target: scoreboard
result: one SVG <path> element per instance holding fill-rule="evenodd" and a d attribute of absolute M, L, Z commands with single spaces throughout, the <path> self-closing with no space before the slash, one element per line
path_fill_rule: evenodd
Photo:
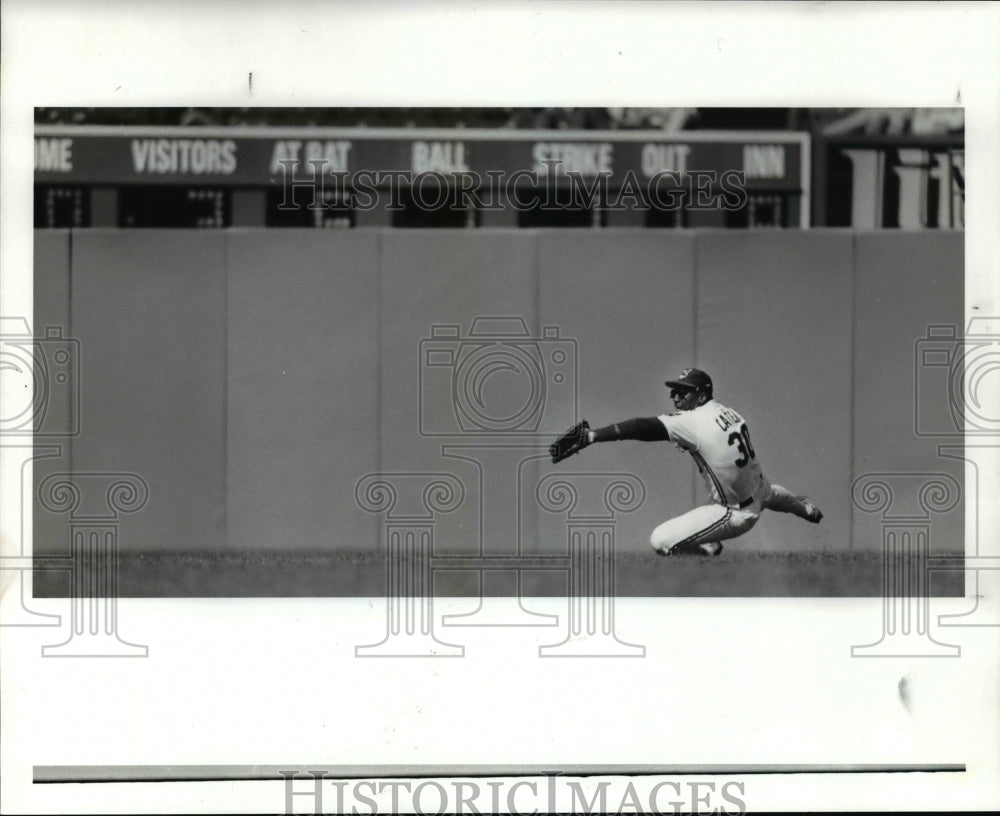
<path fill-rule="evenodd" d="M 488 227 L 492 226 L 807 227 L 809 223 L 809 134 L 789 132 L 536 131 L 380 129 L 37 126 L 35 133 L 35 226 L 40 227 L 83 227 L 94 226 L 214 228 L 239 226 L 347 228 L 358 226 Z"/>

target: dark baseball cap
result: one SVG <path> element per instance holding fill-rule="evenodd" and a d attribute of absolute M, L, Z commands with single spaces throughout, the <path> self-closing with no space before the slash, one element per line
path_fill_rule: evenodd
<path fill-rule="evenodd" d="M 679 379 L 669 380 L 665 381 L 666 386 L 674 388 L 683 388 L 696 390 L 700 391 L 711 392 L 713 388 L 713 384 L 709 375 L 699 369 L 689 368 L 682 371 Z"/>

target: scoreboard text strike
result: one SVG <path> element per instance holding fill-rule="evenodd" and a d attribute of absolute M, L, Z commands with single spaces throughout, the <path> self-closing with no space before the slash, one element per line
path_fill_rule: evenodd
<path fill-rule="evenodd" d="M 588 192 L 591 200 L 572 199 L 563 210 L 587 213 L 580 225 L 637 224 L 636 216 L 608 218 L 600 210 L 616 210 L 615 202 L 624 197 L 641 206 L 673 211 L 662 225 L 647 218 L 648 226 L 699 226 L 716 224 L 689 215 L 700 210 L 742 211 L 742 219 L 770 211 L 772 222 L 733 225 L 808 226 L 809 138 L 805 133 L 767 132 L 552 131 L 210 128 L 53 126 L 35 128 L 36 226 L 227 226 L 237 224 L 284 226 L 344 226 L 391 223 L 402 226 L 545 225 L 522 217 L 525 211 L 538 211 L 539 190 L 571 187 Z M 74 198 L 76 215 L 94 223 L 57 224 L 59 200 Z M 465 198 L 440 196 L 427 203 L 419 191 L 430 181 Z M 180 214 L 165 224 L 157 213 L 187 206 L 186 201 L 202 214 L 192 220 Z M 336 223 L 321 223 L 315 212 L 292 215 L 301 202 L 306 209 L 334 212 Z M 424 212 L 410 224 L 392 213 L 415 208 Z M 475 209 L 508 213 L 485 218 Z M 445 222 L 457 212 L 463 213 L 454 224 Z M 197 189 L 199 197 L 177 193 Z M 561 226 L 558 214 L 548 217 Z M 139 209 L 123 213 L 123 205 Z"/>

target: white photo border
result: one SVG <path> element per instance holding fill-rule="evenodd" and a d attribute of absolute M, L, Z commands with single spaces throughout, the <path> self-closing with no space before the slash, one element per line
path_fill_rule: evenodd
<path fill-rule="evenodd" d="M 851 660 L 850 645 L 877 639 L 880 600 L 780 599 L 618 599 L 616 611 L 621 639 L 650 645 L 644 661 L 540 661 L 525 634 L 477 633 L 462 661 L 355 661 L 354 645 L 377 640 L 385 611 L 377 602 L 346 599 L 120 600 L 122 628 L 151 647 L 147 660 L 41 660 L 37 630 L 2 629 L 2 811 L 23 813 L 274 812 L 285 800 L 281 781 L 32 785 L 34 765 L 280 765 L 304 771 L 321 764 L 656 765 L 964 764 L 964 773 L 742 776 L 749 810 L 961 810 L 994 806 L 999 792 L 1000 710 L 995 693 L 1000 660 L 995 629 L 953 629 L 963 653 L 958 660 Z M 5 0 L 3 10 L 0 302 L 4 314 L 32 314 L 32 109 L 37 106 L 274 106 L 559 105 L 965 106 L 967 163 L 966 317 L 999 314 L 1000 202 L 1000 6 L 994 3 L 536 3 L 508 4 L 259 2 L 131 3 L 120 0 L 39 3 Z M 5 456 L 3 517 L 17 509 Z M 897 699 L 901 677 L 915 690 L 909 711 Z M 935 612 L 964 611 L 963 598 L 936 602 Z M 982 507 L 984 529 L 997 530 L 996 509 Z M 35 600 L 37 610 L 56 609 L 56 602 Z M 13 598 L 5 576 L 2 603 Z"/>

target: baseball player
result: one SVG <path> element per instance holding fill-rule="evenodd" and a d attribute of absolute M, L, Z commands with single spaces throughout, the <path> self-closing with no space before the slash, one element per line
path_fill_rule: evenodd
<path fill-rule="evenodd" d="M 555 464 L 593 443 L 627 440 L 652 441 L 670 441 L 692 456 L 711 494 L 712 502 L 661 524 L 651 534 L 650 543 L 659 555 L 719 555 L 724 547 L 720 542 L 744 534 L 755 525 L 764 509 L 794 514 L 812 523 L 819 523 L 823 514 L 813 502 L 778 485 L 771 485 L 762 472 L 743 416 L 714 400 L 712 379 L 705 372 L 692 368 L 683 371 L 678 379 L 665 381 L 677 413 L 655 417 L 631 419 L 593 430 L 584 419 L 549 446 Z"/>

